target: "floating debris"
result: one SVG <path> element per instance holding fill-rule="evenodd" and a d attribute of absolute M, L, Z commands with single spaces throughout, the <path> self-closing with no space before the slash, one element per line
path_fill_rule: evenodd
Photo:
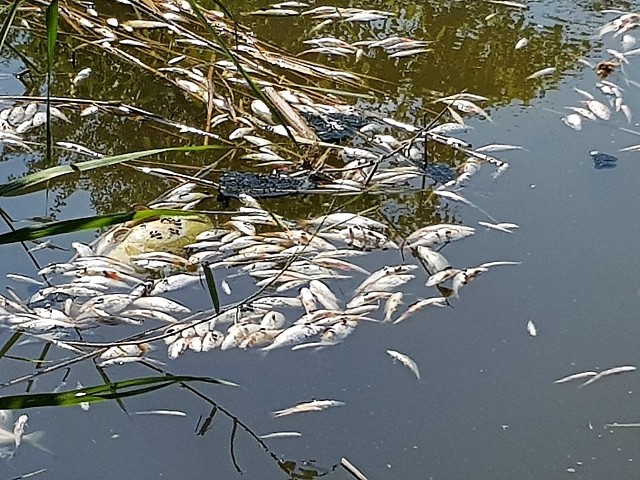
<path fill-rule="evenodd" d="M 600 152 L 594 150 L 594 151 L 589 152 L 594 162 L 594 168 L 598 170 L 614 168 L 617 166 L 617 157 L 612 155 Z"/>

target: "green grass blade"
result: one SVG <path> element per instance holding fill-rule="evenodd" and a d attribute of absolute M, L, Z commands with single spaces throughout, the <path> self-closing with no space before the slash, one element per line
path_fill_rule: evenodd
<path fill-rule="evenodd" d="M 115 225 L 134 220 L 139 221 L 155 217 L 168 216 L 191 216 L 200 215 L 199 211 L 172 210 L 170 209 L 149 209 L 144 210 L 80 218 L 60 221 L 37 225 L 33 225 L 5 233 L 0 235 L 0 245 L 24 241 L 33 240 L 44 237 L 51 236 L 84 230 L 98 229 Z"/>
<path fill-rule="evenodd" d="M 19 409 L 58 406 L 71 406 L 86 402 L 91 403 L 124 398 L 151 392 L 178 383 L 199 382 L 229 386 L 237 386 L 236 384 L 222 380 L 206 377 L 184 376 L 156 376 L 152 377 L 141 377 L 123 381 L 108 383 L 86 388 L 81 388 L 64 392 L 28 394 L 0 397 L 0 409 L 18 410 Z"/>
<path fill-rule="evenodd" d="M 73 173 L 83 172 L 95 169 L 114 165 L 148 156 L 166 152 L 178 152 L 197 151 L 213 149 L 222 149 L 230 147 L 219 145 L 203 145 L 199 146 L 171 147 L 133 152 L 76 163 L 69 165 L 56 166 L 42 171 L 33 173 L 7 183 L 0 186 L 0 197 L 5 196 L 15 196 L 34 189 L 34 187 L 40 186 L 51 180 Z"/>
<path fill-rule="evenodd" d="M 95 368 L 100 376 L 102 378 L 105 385 L 108 385 L 113 383 L 104 370 L 105 369 L 94 364 Z M 122 399 L 120 398 L 116 398 L 115 400 L 117 403 L 119 407 L 124 413 L 128 415 L 128 412 L 126 408 Z"/>
<path fill-rule="evenodd" d="M 19 331 L 15 331 L 12 335 L 4 344 L 0 350 L 0 358 L 1 358 L 5 357 L 14 344 L 22 337 L 23 333 Z"/>
<path fill-rule="evenodd" d="M 203 270 L 208 288 L 208 290 L 212 300 L 216 314 L 220 314 L 220 301 L 215 282 L 215 279 L 212 270 L 208 265 L 204 265 Z"/>
<path fill-rule="evenodd" d="M 15 18 L 19 4 L 21 3 L 21 0 L 15 0 L 11 6 L 5 19 L 0 28 L 0 51 L 1 51 L 8 35 L 9 30 Z"/>
<path fill-rule="evenodd" d="M 50 101 L 53 67 L 55 59 L 55 50 L 58 28 L 58 0 L 52 0 L 46 11 L 47 50 L 47 78 L 46 113 L 46 159 L 49 164 L 51 160 L 52 146 L 51 117 Z"/>

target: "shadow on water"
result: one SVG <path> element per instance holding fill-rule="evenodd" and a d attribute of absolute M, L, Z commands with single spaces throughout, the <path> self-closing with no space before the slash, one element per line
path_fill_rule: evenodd
<path fill-rule="evenodd" d="M 267 4 L 248 0 L 230 5 L 232 12 L 259 37 L 293 54 L 306 50 L 306 39 L 332 35 L 350 43 L 395 35 L 430 41 L 430 53 L 404 59 L 387 58 L 381 51 L 367 51 L 361 59 L 305 55 L 307 59 L 364 75 L 370 98 L 350 100 L 361 109 L 417 125 L 431 120 L 441 108 L 435 99 L 463 91 L 484 95 L 492 120 L 468 119 L 472 130 L 463 137 L 476 146 L 491 141 L 524 146 L 524 151 L 504 153 L 513 167 L 496 182 L 483 172 L 464 194 L 496 218 L 516 221 L 522 228 L 512 236 L 479 230 L 469 245 L 448 244 L 442 252 L 459 265 L 476 265 L 479 259 L 517 259 L 525 262 L 514 270 L 502 270 L 464 292 L 464 300 L 399 325 L 365 325 L 342 345 L 319 351 L 214 351 L 166 359 L 163 343 L 151 354 L 165 365 L 125 365 L 102 370 L 90 361 L 78 362 L 3 390 L 0 406 L 9 407 L 10 396 L 51 392 L 39 402 L 29 413 L 28 432 L 46 430 L 42 451 L 25 441 L 12 458 L 0 459 L 0 474 L 7 479 L 44 468 L 43 478 L 237 478 L 239 468 L 246 478 L 350 478 L 337 465 L 341 457 L 348 457 L 371 478 L 535 478 L 574 474 L 584 478 L 634 474 L 636 432 L 603 429 L 611 421 L 637 421 L 633 380 L 611 379 L 611 391 L 597 384 L 577 390 L 553 385 L 553 380 L 569 373 L 636 361 L 634 316 L 639 288 L 633 266 L 637 251 L 628 238 L 637 238 L 635 190 L 639 169 L 623 155 L 616 170 L 595 173 L 588 150 L 614 151 L 637 141 L 617 129 L 625 123 L 585 123 L 582 133 L 563 126 L 558 112 L 583 100 L 572 87 L 590 88 L 598 77 L 577 60 L 602 61 L 607 43 L 594 34 L 612 16 L 602 10 L 630 8 L 630 2 L 531 2 L 526 12 L 493 2 L 442 2 L 370 1 L 365 7 L 397 13 L 394 18 L 358 25 L 337 22 L 309 35 L 319 19 L 242 16 Z M 52 95 L 122 102 L 201 129 L 207 122 L 205 105 L 152 74 L 85 44 L 68 24 L 61 25 Z M 1 206 L 17 221 L 43 215 L 58 219 L 131 210 L 134 205 L 146 205 L 173 184 L 120 165 L 62 178 L 25 197 L 3 198 Z M 444 222 L 471 224 L 488 218 L 478 210 L 442 203 L 421 188 L 409 191 L 358 196 L 306 195 L 265 200 L 268 210 L 292 219 L 312 218 L 342 204 L 357 212 L 377 207 L 404 237 L 420 226 Z M 55 122 L 54 138 L 83 145 L 106 155 L 204 142 L 201 137 L 134 116 L 103 109 L 96 115 L 80 117 L 81 106 L 69 107 L 71 123 Z M 3 53 L 1 95 L 42 95 L 46 81 L 45 34 L 35 21 L 30 29 L 16 22 Z M 78 155 L 57 151 L 48 165 L 43 152 L 44 133 L 36 130 L 27 138 L 36 143 L 31 153 L 2 144 L 0 169 L 3 182 L 54 166 L 78 161 Z M 71 358 L 72 352 L 57 349 L 42 356 L 42 345 L 24 336 L 3 353 L 2 383 Z M 219 160 L 213 178 L 226 168 L 264 170 L 239 157 L 215 151 L 159 155 L 152 163 L 190 173 Z M 313 399 L 338 399 L 347 405 L 320 413 L 272 419 L 270 412 Z M 4 245 L 1 273 L 34 271 L 23 251 Z M 387 348 L 407 352 L 423 368 L 420 382 L 384 355 Z M 172 295 L 176 301 L 209 309 L 211 300 L 201 284 Z M 360 265 L 372 271 L 402 261 L 399 252 L 387 251 L 368 256 Z M 228 279 L 233 291 L 224 302 L 239 301 L 255 289 L 244 277 Z M 460 168 L 464 157 L 434 144 L 429 154 L 439 162 Z M 347 300 L 362 278 L 336 281 L 337 296 Z M 37 258 L 44 264 L 69 259 L 70 252 L 40 251 Z M 123 396 L 115 385 L 133 378 L 144 395 Z M 229 379 L 240 387 L 199 385 L 187 381 L 211 377 Z M 117 16 L 121 7 L 114 2 L 95 2 L 99 14 Z M 212 197 L 197 207 L 210 210 L 236 209 L 237 201 L 224 206 Z M 108 335 L 99 329 L 82 331 L 82 341 L 102 342 Z M 79 405 L 89 386 L 96 384 L 101 402 Z M 427 276 L 421 271 L 420 285 L 408 287 L 407 298 L 421 299 Z M 94 238 L 94 233 L 54 238 L 59 245 Z M 302 436 L 262 439 L 258 436 L 279 431 L 301 432 Z M 557 67 L 554 74 L 529 81 L 527 76 L 549 66 Z M 93 75 L 72 87 L 71 78 L 88 66 Z M 528 336 L 524 325 L 531 319 L 539 327 L 537 337 Z M 19 286 L 20 297 L 35 293 L 35 287 Z M 156 66 L 165 64 L 168 51 L 159 51 Z M 337 88 L 327 79 L 316 81 L 316 87 Z M 137 329 L 119 326 L 118 339 Z M 6 328 L 0 338 L 7 347 L 12 333 Z M 526 49 L 513 48 L 521 38 L 528 38 Z M 158 383 L 166 372 L 180 379 Z M 171 42 L 152 30 L 149 39 Z M 632 63 L 625 72 L 630 79 L 637 70 Z M 226 138 L 231 130 L 223 125 L 218 132 Z M 16 81 L 17 72 L 31 70 Z"/>

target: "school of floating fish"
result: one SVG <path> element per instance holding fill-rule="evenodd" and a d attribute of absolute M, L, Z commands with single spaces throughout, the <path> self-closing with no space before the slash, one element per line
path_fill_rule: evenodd
<path fill-rule="evenodd" d="M 92 246 L 73 242 L 77 255 L 68 262 L 49 265 L 38 272 L 51 284 L 19 275 L 11 275 L 11 280 L 39 284 L 41 288 L 27 300 L 2 296 L 2 322 L 9 327 L 33 333 L 55 331 L 55 345 L 64 346 L 68 340 L 60 333 L 88 329 L 99 325 L 140 324 L 155 320 L 167 325 L 162 334 L 170 358 L 175 358 L 187 350 L 199 351 L 260 348 L 265 351 L 288 347 L 294 350 L 327 347 L 342 343 L 361 323 L 401 323 L 428 307 L 446 307 L 451 299 L 459 295 L 460 289 L 480 275 L 498 266 L 517 264 L 509 261 L 488 262 L 465 268 L 454 268 L 437 248 L 473 235 L 474 227 L 451 224 L 428 225 L 418 229 L 403 240 L 390 237 L 387 225 L 364 215 L 343 212 L 297 221 L 276 217 L 251 196 L 241 195 L 242 207 L 223 225 L 202 231 L 184 248 L 191 254 L 185 257 L 162 251 L 149 251 L 131 255 L 127 262 L 108 256 L 116 229 Z M 220 313 L 210 310 L 193 313 L 189 307 L 164 296 L 177 290 L 194 286 L 201 288 L 203 267 L 212 270 L 222 292 L 231 293 L 228 281 L 240 277 L 251 280 L 262 292 L 247 301 L 224 305 Z M 375 251 L 401 249 L 416 252 L 419 262 L 407 261 L 371 272 L 358 265 L 358 259 Z M 137 345 L 115 345 L 101 355 L 101 366 L 138 361 L 150 353 L 151 347 L 144 340 Z M 434 296 L 415 299 L 404 308 L 401 287 L 421 277 Z M 349 298 L 339 298 L 335 284 L 343 278 L 360 278 L 360 283 Z M 184 219 L 173 218 L 157 221 L 170 225 L 176 236 Z M 168 200 L 196 187 L 186 183 L 169 193 Z M 42 338 L 52 340 L 49 333 Z"/>
<path fill-rule="evenodd" d="M 596 65 L 584 59 L 578 61 L 595 70 L 601 78 L 595 84 L 595 88 L 593 92 L 578 88 L 574 89 L 582 98 L 579 105 L 565 108 L 571 112 L 562 117 L 562 121 L 571 128 L 578 131 L 582 130 L 584 121 L 594 122 L 611 120 L 614 114 L 622 115 L 630 125 L 633 119 L 633 113 L 625 101 L 625 89 L 606 78 L 618 68 L 621 72 L 625 83 L 629 86 L 639 87 L 638 82 L 628 78 L 624 70 L 624 66 L 629 64 L 632 58 L 640 54 L 640 48 L 634 48 L 637 42 L 636 37 L 630 32 L 638 26 L 638 14 L 632 13 L 625 13 L 609 22 L 599 30 L 599 38 L 609 37 L 613 41 L 619 41 L 619 49 L 607 48 L 606 52 L 610 57 Z M 633 146 L 620 151 L 635 151 Z"/>
<path fill-rule="evenodd" d="M 470 266 L 453 266 L 440 250 L 446 244 L 475 235 L 476 227 L 457 224 L 424 225 L 402 239 L 387 223 L 363 213 L 337 212 L 309 219 L 285 218 L 264 208 L 257 197 L 240 193 L 241 206 L 223 224 L 204 227 L 195 220 L 173 217 L 135 226 L 114 228 L 93 245 L 71 244 L 77 254 L 67 262 L 49 265 L 37 272 L 45 281 L 11 273 L 10 280 L 38 285 L 40 290 L 23 300 L 14 294 L 0 297 L 0 320 L 11 329 L 25 331 L 62 348 L 76 349 L 75 334 L 80 331 L 106 325 L 161 325 L 135 344 L 115 344 L 103 352 L 98 363 L 104 367 L 147 359 L 159 341 L 164 341 L 170 359 L 188 351 L 228 350 L 234 348 L 260 350 L 326 348 L 343 342 L 361 324 L 382 322 L 397 324 L 419 316 L 428 307 L 447 307 L 466 285 L 495 267 L 518 264 L 510 261 L 492 261 Z M 426 142 L 439 143 L 465 156 L 449 175 L 430 181 L 434 202 L 454 203 L 477 209 L 488 217 L 478 224 L 488 230 L 512 234 L 518 224 L 496 221 L 460 193 L 482 166 L 491 167 L 495 178 L 510 166 L 493 154 L 521 147 L 495 143 L 476 148 L 453 134 L 466 131 L 465 117 L 475 116 L 491 122 L 490 114 L 480 105 L 488 99 L 468 91 L 436 100 L 450 119 L 433 125 L 414 125 L 305 92 L 303 87 L 283 89 L 268 81 L 268 68 L 275 66 L 308 75 L 346 81 L 359 80 L 359 76 L 280 54 L 266 55 L 248 31 L 235 31 L 220 19 L 221 35 L 233 36 L 234 51 L 287 121 L 285 127 L 262 100 L 253 100 L 247 111 L 236 111 L 228 100 L 209 88 L 205 73 L 188 65 L 191 60 L 187 55 L 174 56 L 155 71 L 181 89 L 212 105 L 220 113 L 211 117 L 211 130 L 231 122 L 227 138 L 248 151 L 242 158 L 259 167 L 281 168 L 294 166 L 281 139 L 293 134 L 298 142 L 322 148 L 341 165 L 320 164 L 313 167 L 323 174 L 323 180 L 305 193 L 360 194 L 422 189 L 429 176 Z M 92 7 L 62 13 L 95 37 L 95 46 L 138 65 L 145 62 L 124 49 L 133 48 L 143 55 L 146 36 L 136 34 L 153 28 L 171 31 L 179 45 L 217 50 L 221 47 L 181 26 L 195 17 L 188 2 L 164 2 L 160 7 L 165 12 L 145 12 L 154 19 L 126 20 L 104 18 Z M 149 207 L 192 209 L 210 194 L 214 182 L 155 167 L 135 167 L 145 173 L 175 180 L 178 185 Z M 279 15 L 291 11 L 326 22 L 369 22 L 390 18 L 393 14 L 371 10 L 319 7 L 308 10 L 302 2 L 286 2 L 252 14 Z M 204 287 L 204 269 L 211 271 L 222 295 L 221 310 L 194 311 L 188 306 L 167 297 L 182 289 Z M 82 117 L 108 111 L 147 117 L 186 132 L 220 138 L 218 134 L 183 125 L 133 107 L 84 100 L 68 110 L 68 115 Z M 305 122 L 306 114 L 321 118 L 357 117 L 364 123 L 348 133 L 355 142 L 327 143 Z M 347 49 L 383 49 L 390 57 L 416 54 L 427 42 L 392 36 L 353 44 Z M 370 272 L 359 265 L 359 259 L 380 250 L 398 250 L 401 262 Z M 234 282 L 244 277 L 256 286 L 255 294 L 239 302 L 224 302 Z M 231 83 L 247 84 L 232 63 L 222 59 L 213 64 Z M 403 285 L 426 281 L 424 298 L 404 298 Z M 306 42 L 313 48 L 347 48 L 335 39 L 325 37 Z M 8 123 L 13 129 L 30 118 L 13 119 L 24 108 L 19 101 L 7 110 Z M 354 279 L 360 284 L 348 298 L 337 294 L 342 279 Z M 82 68 L 69 81 L 70 89 L 77 88 L 93 74 L 90 68 Z M 102 154 L 70 142 L 57 142 L 61 146 L 96 158 Z M 416 372 L 408 356 L 398 353 L 395 358 Z M 309 175 L 314 172 L 297 167 L 296 174 Z M 168 246 L 189 237 L 178 249 Z M 65 109 L 74 104 L 65 98 Z M 188 233 L 197 224 L 197 235 Z M 330 121 L 337 130 L 345 127 Z"/>
<path fill-rule="evenodd" d="M 39 291 L 24 300 L 13 294 L 0 297 L 0 321 L 11 329 L 23 331 L 62 348 L 75 350 L 74 334 L 97 326 L 161 324 L 160 328 L 136 344 L 113 345 L 101 354 L 98 365 L 105 367 L 149 359 L 155 343 L 164 342 L 170 359 L 189 351 L 232 350 L 321 349 L 341 344 L 361 325 L 380 323 L 398 324 L 419 316 L 428 307 L 448 307 L 464 286 L 495 267 L 519 264 L 511 261 L 490 261 L 471 266 L 453 267 L 440 248 L 475 234 L 476 228 L 460 224 L 424 225 L 402 239 L 385 223 L 361 213 L 338 212 L 302 220 L 282 217 L 264 208 L 257 198 L 241 193 L 241 206 L 223 224 L 201 230 L 179 255 L 160 248 L 164 237 L 184 237 L 189 219 L 165 217 L 155 229 L 145 225 L 130 228 L 126 237 L 136 237 L 136 252 L 123 259 L 111 254 L 122 237 L 120 228 L 107 233 L 95 245 L 72 244 L 77 254 L 67 262 L 49 265 L 38 272 L 46 281 L 10 273 L 10 280 L 38 285 Z M 262 100 L 253 100 L 250 111 L 237 116 L 225 98 L 211 98 L 205 74 L 196 68 L 176 66 L 189 59 L 183 54 L 167 60 L 167 66 L 158 70 L 178 87 L 223 111 L 211 120 L 211 129 L 232 121 L 236 126 L 227 139 L 248 144 L 245 158 L 260 166 L 286 167 L 294 164 L 271 138 L 290 135 L 292 126 L 297 140 L 323 146 L 343 160 L 343 166 L 322 168 L 328 179 L 316 187 L 316 192 L 346 194 L 416 188 L 426 177 L 425 143 L 432 140 L 465 154 L 466 160 L 455 168 L 455 179 L 432 184 L 432 193 L 443 202 L 455 202 L 484 212 L 460 193 L 483 164 L 492 167 L 497 177 L 510 165 L 489 153 L 519 149 L 516 145 L 490 144 L 476 148 L 451 134 L 467 130 L 463 115 L 474 115 L 491 122 L 490 114 L 479 105 L 488 99 L 466 92 L 439 99 L 452 120 L 427 127 L 400 122 L 390 117 L 375 116 L 350 106 L 320 102 L 302 91 L 275 89 L 271 94 L 300 125 L 280 125 Z M 192 11 L 188 2 L 164 2 L 163 20 L 133 20 L 101 19 L 93 8 L 73 20 L 102 38 L 95 43 L 109 52 L 142 64 L 124 47 L 149 48 L 143 40 L 120 39 L 117 30 L 167 29 L 177 35 L 180 44 L 217 49 L 216 45 L 174 26 Z M 380 49 L 391 59 L 429 53 L 428 42 L 393 36 L 349 43 L 326 36 L 305 41 L 309 48 L 298 53 L 356 57 L 356 61 Z M 235 278 L 247 278 L 257 287 L 254 295 L 238 303 L 223 303 L 222 309 L 193 312 L 190 307 L 165 296 L 179 290 L 203 285 L 204 269 L 212 269 L 219 290 L 228 296 Z M 632 113 L 623 100 L 623 89 L 605 78 L 595 84 L 607 102 L 584 90 L 576 89 L 584 100 L 561 120 L 575 130 L 581 130 L 583 119 L 608 121 L 615 110 L 632 122 Z M 312 34 L 336 22 L 387 21 L 393 13 L 352 8 L 318 7 L 307 10 L 304 2 L 283 2 L 248 15 L 277 16 L 307 16 L 320 20 Z M 248 33 L 234 31 L 235 49 L 251 59 L 245 68 L 258 76 L 266 67 L 254 68 L 259 62 L 315 76 L 358 81 L 357 75 L 283 56 L 263 54 Z M 19 101 L 0 111 L 0 143 L 29 150 L 25 135 L 48 122 L 42 103 Z M 300 115 L 359 114 L 368 122 L 356 132 L 358 146 L 319 143 Z M 191 209 L 209 195 L 198 190 L 204 183 L 165 169 L 140 166 L 140 172 L 183 180 L 152 207 Z M 640 24 L 640 15 L 626 13 L 600 29 L 601 36 L 611 34 L 622 39 L 621 51 L 609 49 L 610 63 L 621 67 L 640 51 L 630 31 Z M 11 455 L 23 440 L 39 446 L 40 432 L 24 435 L 27 416 L 20 417 L 11 431 L 6 414 L 2 414 L 1 443 L 15 445 L 0 451 L 0 456 Z M 369 272 L 357 260 L 380 250 L 411 251 L 402 262 Z M 315 400 L 273 412 L 274 418 L 345 405 L 338 400 Z M 555 383 L 584 379 L 583 387 L 610 375 L 634 371 L 633 365 L 568 375 Z M 518 224 L 498 221 L 489 216 L 477 224 L 483 228 L 512 235 Z M 401 287 L 416 281 L 424 282 L 430 294 L 408 301 Z M 421 379 L 419 365 L 404 353 L 389 349 L 386 353 Z M 246 86 L 246 82 L 229 61 L 221 60 L 214 65 L 229 74 L 228 81 Z M 360 283 L 348 298 L 337 294 L 339 280 L 356 278 Z M 219 138 L 214 134 L 142 112 L 179 130 Z M 79 117 L 110 111 L 110 105 L 82 104 Z M 58 142 L 59 146 L 96 158 L 102 154 L 70 142 Z M 69 81 L 73 87 L 90 77 L 92 69 L 84 68 Z M 556 73 L 555 67 L 547 67 L 528 76 L 532 80 Z M 261 438 L 298 437 L 299 432 L 274 432 Z M 68 116 L 53 106 L 50 116 L 69 122 Z M 134 107 L 119 106 L 120 114 L 141 114 Z M 531 320 L 526 329 L 533 338 L 539 333 Z M 516 8 L 527 7 L 517 2 L 491 1 Z M 513 48 L 526 48 L 529 40 L 521 37 Z M 182 415 L 171 410 L 137 413 Z M 257 83 L 266 89 L 275 86 L 264 78 Z M 622 151 L 640 150 L 636 145 Z"/>

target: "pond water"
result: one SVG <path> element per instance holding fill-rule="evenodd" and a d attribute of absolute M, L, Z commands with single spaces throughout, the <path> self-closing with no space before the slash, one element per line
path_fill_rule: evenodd
<path fill-rule="evenodd" d="M 191 352 L 169 361 L 162 346 L 153 354 L 169 373 L 228 379 L 240 386 L 194 385 L 259 434 L 279 431 L 301 431 L 302 437 L 266 440 L 273 455 L 335 478 L 351 478 L 345 470 L 332 468 L 345 456 L 369 478 L 442 479 L 627 478 L 638 474 L 638 429 L 610 429 L 607 423 L 639 423 L 637 372 L 613 376 L 578 389 L 579 382 L 556 385 L 553 381 L 571 373 L 638 363 L 640 285 L 637 254 L 640 165 L 636 154 L 617 151 L 640 141 L 622 128 L 640 131 L 635 119 L 630 123 L 618 112 L 608 121 L 584 121 L 580 132 L 563 125 L 561 117 L 585 99 L 575 88 L 586 90 L 605 101 L 595 87 L 598 75 L 578 59 L 596 63 L 609 58 L 606 48 L 619 49 L 619 39 L 597 37 L 598 28 L 617 16 L 606 8 L 631 9 L 634 2 L 580 1 L 528 1 L 526 11 L 491 2 L 374 0 L 367 3 L 333 3 L 394 12 L 394 20 L 319 32 L 352 42 L 376 35 L 397 34 L 434 41 L 431 53 L 406 59 L 367 57 L 360 62 L 315 56 L 313 60 L 379 78 L 376 100 L 358 100 L 359 104 L 409 120 L 435 98 L 464 90 L 487 97 L 491 121 L 468 118 L 471 130 L 462 137 L 474 145 L 493 143 L 520 145 L 524 149 L 497 153 L 511 167 L 496 180 L 485 169 L 464 189 L 464 196 L 500 221 L 516 222 L 520 228 L 510 235 L 480 228 L 472 238 L 445 246 L 443 252 L 454 265 L 473 265 L 492 260 L 520 260 L 520 266 L 496 268 L 463 290 L 450 308 L 426 310 L 400 325 L 363 324 L 345 343 L 324 350 Z M 174 386 L 123 401 L 128 414 L 114 402 L 95 403 L 86 411 L 78 407 L 31 409 L 28 431 L 45 430 L 44 452 L 25 443 L 12 458 L 0 460 L 0 478 L 11 478 L 42 469 L 47 479 L 122 478 L 240 478 L 230 455 L 231 421 L 218 413 L 207 435 L 196 435 L 212 406 L 183 388 Z M 37 215 L 63 219 L 127 210 L 136 203 L 146 204 L 171 185 L 121 166 L 54 182 L 49 191 L 1 199 L 0 206 L 18 222 Z M 171 86 L 91 49 L 78 50 L 71 62 L 71 39 L 62 39 L 53 94 L 64 96 L 71 73 L 90 66 L 94 74 L 76 89 L 79 97 L 122 101 L 196 126 L 207 119 L 201 103 L 188 100 Z M 185 138 L 161 128 L 106 115 L 83 120 L 76 116 L 72 124 L 55 123 L 54 134 L 109 154 L 181 144 Z M 18 82 L 14 75 L 26 67 L 22 59 L 6 48 L 0 67 L 0 95 L 36 95 L 44 91 L 45 49 L 42 35 L 26 36 L 16 28 L 9 38 L 15 48 L 41 68 Z M 424 225 L 432 218 L 448 215 L 469 226 L 488 218 L 478 210 L 457 203 L 439 212 L 423 201 L 422 192 L 360 198 L 357 211 L 383 202 L 403 225 Z M 238 15 L 269 6 L 265 1 L 232 2 L 231 11 L 258 35 L 293 53 L 303 50 L 314 22 L 307 18 L 269 18 Z M 276 461 L 240 428 L 232 448 L 244 479 L 289 478 Z M 46 392 L 59 387 L 64 375 L 67 388 L 104 382 L 90 363 L 39 377 L 30 390 Z M 41 151 L 29 154 L 4 146 L 0 159 L 0 182 L 48 167 Z M 267 206 L 296 219 L 323 214 L 332 197 L 309 196 L 266 201 Z M 640 112 L 638 85 L 624 80 L 640 79 L 640 60 L 629 56 L 629 64 L 608 78 L 623 88 L 625 101 L 633 113 Z M 18 244 L 1 247 L 0 278 L 9 272 L 35 275 L 36 269 Z M 274 419 L 269 412 L 315 398 L 341 400 L 344 407 Z M 361 265 L 372 270 L 401 261 L 396 250 L 370 254 Z M 421 381 L 386 355 L 388 348 L 406 353 L 421 367 Z M 3 357 L 1 382 L 32 371 L 32 365 Z M 134 363 L 106 370 L 112 380 L 149 375 L 150 371 Z M 172 296 L 190 305 L 207 306 L 208 292 L 197 286 Z M 595 170 L 591 150 L 617 155 L 617 168 Z M 90 242 L 97 234 L 90 232 L 53 237 L 53 243 L 67 248 L 72 241 Z M 36 253 L 41 265 L 70 258 L 69 251 L 47 250 Z M 184 158 L 166 155 L 162 161 L 202 166 L 210 157 L 196 154 Z M 239 300 L 255 289 L 242 279 L 232 283 L 234 300 Z M 338 294 L 347 299 L 362 277 L 339 283 Z M 422 296 L 424 274 L 404 292 L 412 299 Z M 181 410 L 186 416 L 135 415 L 135 411 Z M 15 355 L 36 358 L 40 345 L 25 345 Z M 555 74 L 528 81 L 528 75 L 552 65 Z M 97 11 L 114 14 L 121 7 L 98 2 Z M 3 395 L 24 393 L 24 384 L 1 391 Z M 535 338 L 526 331 L 529 320 L 538 327 Z M 513 48 L 521 37 L 530 41 L 524 49 Z M 0 345 L 9 339 L 11 331 L 1 330 Z M 87 333 L 87 339 L 102 340 L 101 333 Z M 12 283 L 22 297 L 29 289 Z M 210 208 L 222 208 L 211 199 Z"/>

